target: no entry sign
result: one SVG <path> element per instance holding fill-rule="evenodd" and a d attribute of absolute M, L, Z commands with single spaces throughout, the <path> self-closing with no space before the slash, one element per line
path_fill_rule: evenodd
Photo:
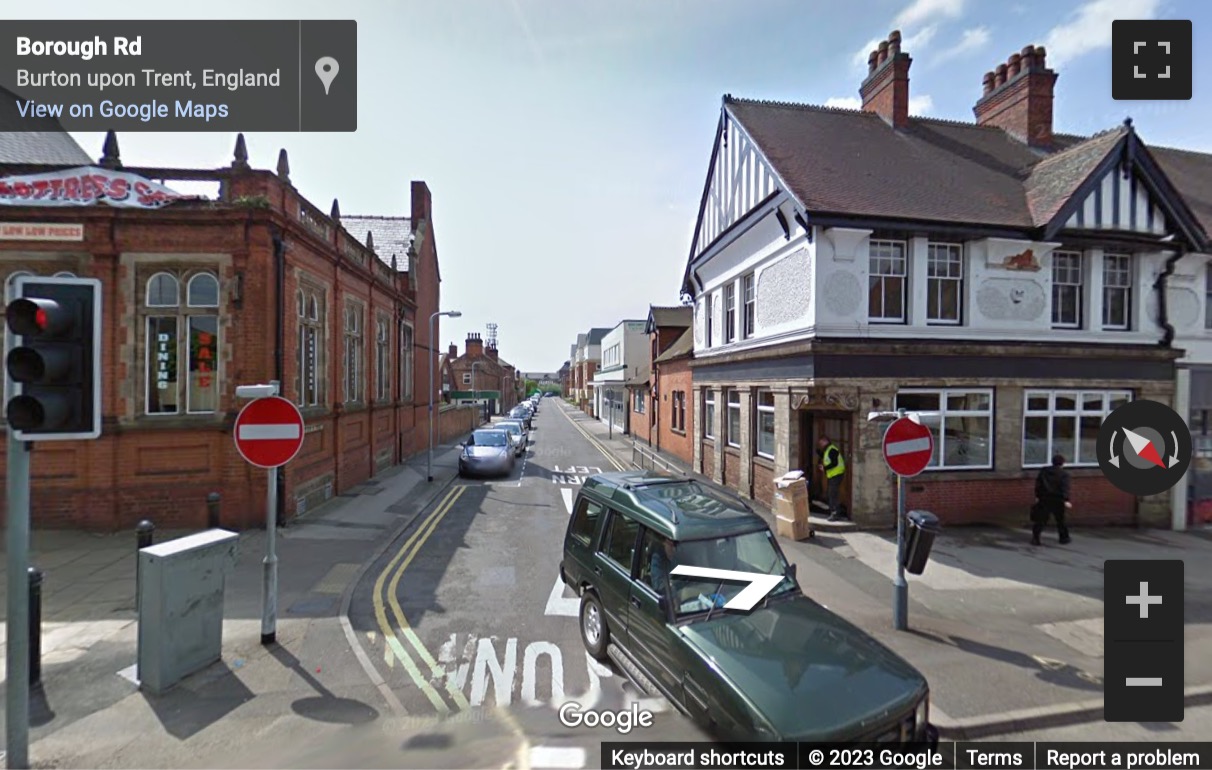
<path fill-rule="evenodd" d="M 891 423 L 886 432 L 883 441 L 883 453 L 887 464 L 892 471 L 901 476 L 917 476 L 928 466 L 935 447 L 930 429 L 906 417 L 902 417 Z"/>
<path fill-rule="evenodd" d="M 242 409 L 235 422 L 234 435 L 236 446 L 242 457 L 252 465 L 268 469 L 276 468 L 286 464 L 296 456 L 302 446 L 304 434 L 304 422 L 301 413 L 293 403 L 282 397 L 273 396 L 255 399 Z"/>

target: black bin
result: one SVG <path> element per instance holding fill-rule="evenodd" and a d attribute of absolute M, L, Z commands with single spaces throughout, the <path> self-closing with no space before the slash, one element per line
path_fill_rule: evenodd
<path fill-rule="evenodd" d="M 907 534 L 904 555 L 903 567 L 909 573 L 919 575 L 923 573 L 929 557 L 935 537 L 941 528 L 938 517 L 930 512 L 918 510 L 914 510 L 907 513 Z"/>

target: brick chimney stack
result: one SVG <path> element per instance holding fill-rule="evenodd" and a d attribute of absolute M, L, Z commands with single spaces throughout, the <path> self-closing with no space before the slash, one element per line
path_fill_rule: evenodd
<path fill-rule="evenodd" d="M 453 361 L 454 359 L 458 358 L 457 345 L 452 343 L 448 348 L 448 358 Z"/>
<path fill-rule="evenodd" d="M 483 342 L 480 333 L 469 333 L 466 339 L 465 346 L 467 355 L 473 357 L 482 357 L 484 354 Z"/>
<path fill-rule="evenodd" d="M 1053 112 L 1054 86 L 1058 75 L 1046 67 L 1046 51 L 1044 47 L 1027 46 L 992 71 L 985 74 L 983 80 L 983 94 L 974 107 L 974 112 L 979 125 L 998 127 L 1017 139 L 1034 147 L 1050 147 L 1053 141 Z"/>
<path fill-rule="evenodd" d="M 494 345 L 490 345 L 486 350 L 487 356 L 493 360 L 498 360 L 498 348 Z"/>
<path fill-rule="evenodd" d="M 902 129 L 909 125 L 909 69 L 912 61 L 909 55 L 901 50 L 901 32 L 894 31 L 869 55 L 868 62 L 869 71 L 860 88 L 863 110 L 877 114 L 895 128 Z"/>

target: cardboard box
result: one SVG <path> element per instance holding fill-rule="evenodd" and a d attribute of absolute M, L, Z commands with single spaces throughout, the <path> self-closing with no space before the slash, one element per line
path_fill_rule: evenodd
<path fill-rule="evenodd" d="M 797 521 L 807 521 L 809 513 L 809 501 L 807 485 L 803 479 L 799 479 L 788 482 L 787 486 L 776 486 L 774 492 L 772 509 L 775 515 Z"/>
<path fill-rule="evenodd" d="M 808 539 L 811 534 L 811 529 L 806 517 L 802 520 L 786 518 L 780 516 L 776 516 L 776 535 L 781 538 L 797 541 Z"/>

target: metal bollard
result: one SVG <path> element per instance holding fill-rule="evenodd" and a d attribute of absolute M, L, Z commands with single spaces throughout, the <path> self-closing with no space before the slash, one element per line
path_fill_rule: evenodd
<path fill-rule="evenodd" d="M 40 685 L 41 665 L 42 588 L 43 580 L 43 572 L 35 566 L 29 566 L 28 571 L 29 629 L 29 682 L 32 688 Z"/>
<path fill-rule="evenodd" d="M 221 495 L 217 492 L 213 492 L 207 495 L 208 519 L 208 527 L 211 529 L 219 528 L 221 524 L 221 511 L 220 507 L 221 503 Z"/>
<path fill-rule="evenodd" d="M 136 526 L 135 530 L 137 543 L 136 560 L 136 611 L 138 611 L 139 574 L 140 562 L 138 551 L 149 546 L 153 545 L 155 525 L 150 521 L 145 519 L 140 521 Z"/>

